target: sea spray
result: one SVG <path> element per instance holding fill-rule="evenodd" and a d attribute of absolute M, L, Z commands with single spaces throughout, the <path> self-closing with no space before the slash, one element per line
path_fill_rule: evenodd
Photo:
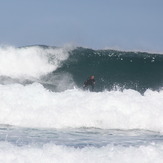
<path fill-rule="evenodd" d="M 163 91 L 158 92 L 149 90 L 146 91 L 144 95 L 142 95 L 138 92 L 133 90 L 115 91 L 94 92 L 84 91 L 77 89 L 73 89 L 62 92 L 52 92 L 46 89 L 39 83 L 35 83 L 33 84 L 24 86 L 19 84 L 7 85 L 0 85 L 0 107 L 1 105 L 0 114 L 1 114 L 0 121 L 1 124 L 7 124 L 21 126 L 32 127 L 63 128 L 70 127 L 74 128 L 85 127 L 91 127 L 107 129 L 112 129 L 116 128 L 123 129 L 143 129 L 156 131 L 163 132 L 163 125 L 162 121 L 163 115 L 162 105 L 163 97 Z"/>
<path fill-rule="evenodd" d="M 65 48 L 53 48 L 51 47 L 47 48 L 40 46 L 31 46 L 29 47 L 16 48 L 14 47 L 1 47 L 0 50 L 0 76 L 5 76 L 13 78 L 22 78 L 27 79 L 34 78 L 38 78 L 41 76 L 49 73 L 56 70 L 60 65 L 62 61 L 67 59 L 69 55 L 68 50 Z"/>

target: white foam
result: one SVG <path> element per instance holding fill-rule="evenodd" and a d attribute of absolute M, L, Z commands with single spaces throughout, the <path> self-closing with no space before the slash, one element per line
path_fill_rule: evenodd
<path fill-rule="evenodd" d="M 55 48 L 57 49 L 51 48 L 45 48 L 45 49 L 38 46 L 36 46 L 20 48 L 11 47 L 7 46 L 8 47 L 0 47 L 0 76 L 7 76 L 13 78 L 23 78 L 27 79 L 32 78 L 38 78 L 42 75 L 44 75 L 57 69 L 60 64 L 62 61 L 67 59 L 69 55 L 68 52 L 71 48 Z"/>
<path fill-rule="evenodd" d="M 108 146 L 99 148 L 91 147 L 86 147 L 81 149 L 77 148 L 78 149 L 62 146 L 58 146 L 50 144 L 47 144 L 40 148 L 36 147 L 27 146 L 19 147 L 12 145 L 8 143 L 0 143 L 0 162 L 7 163 L 13 162 L 16 163 L 24 162 L 31 163 L 53 163 L 51 162 L 60 163 L 77 163 L 75 162 L 82 163 L 120 163 L 118 162 L 125 163 L 139 163 L 137 162 L 144 163 L 162 163 L 163 161 L 163 145 L 154 145 L 135 147 L 128 147 L 128 148 L 120 146 Z"/>
<path fill-rule="evenodd" d="M 163 132 L 163 125 L 162 121 L 163 117 L 163 91 L 157 92 L 149 90 L 145 92 L 145 95 L 143 96 L 139 93 L 133 90 L 126 90 L 123 92 L 118 91 L 104 92 L 98 92 L 100 93 L 83 91 L 76 89 L 68 90 L 64 92 L 57 93 L 48 91 L 41 84 L 35 83 L 30 85 L 24 86 L 19 84 L 7 85 L 0 85 L 0 124 L 7 124 L 28 127 L 37 127 L 58 128 L 73 127 L 71 128 L 84 127 L 92 127 L 108 129 L 143 129 Z"/>

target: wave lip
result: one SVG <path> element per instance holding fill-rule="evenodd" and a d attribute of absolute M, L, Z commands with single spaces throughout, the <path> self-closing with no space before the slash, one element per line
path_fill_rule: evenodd
<path fill-rule="evenodd" d="M 44 47 L 40 46 L 31 46 L 27 47 L 18 48 L 12 47 L 0 47 L 0 76 L 6 76 L 12 78 L 21 78 L 25 79 L 38 78 L 43 75 L 45 75 L 55 70 L 59 67 L 61 62 L 67 59 L 69 55 L 68 50 L 69 49 L 63 48 Z"/>

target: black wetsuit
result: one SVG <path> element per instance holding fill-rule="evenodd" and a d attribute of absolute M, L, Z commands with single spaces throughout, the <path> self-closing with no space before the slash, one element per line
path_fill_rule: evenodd
<path fill-rule="evenodd" d="M 87 86 L 91 86 L 92 88 L 92 92 L 94 90 L 95 80 L 96 79 L 93 79 L 89 78 L 88 80 L 84 82 L 83 88 L 85 89 Z"/>

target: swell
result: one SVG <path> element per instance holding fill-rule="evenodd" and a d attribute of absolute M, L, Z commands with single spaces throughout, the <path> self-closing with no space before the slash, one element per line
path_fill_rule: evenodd
<path fill-rule="evenodd" d="M 148 89 L 155 90 L 160 90 L 163 85 L 163 55 L 159 54 L 152 54 L 144 52 L 130 52 L 111 50 L 96 50 L 83 48 L 79 47 L 74 49 L 74 47 L 63 47 L 61 48 L 45 46 L 29 46 L 20 48 L 8 47 L 4 48 L 0 47 L 0 84 L 5 84 L 20 83 L 24 85 L 29 84 L 36 82 L 41 83 L 45 87 L 53 91 L 63 91 L 74 87 L 82 88 L 83 82 L 91 75 L 95 75 L 96 82 L 95 91 L 97 92 L 105 90 L 111 90 L 118 89 L 122 90 L 127 89 L 133 89 L 143 93 Z"/>

